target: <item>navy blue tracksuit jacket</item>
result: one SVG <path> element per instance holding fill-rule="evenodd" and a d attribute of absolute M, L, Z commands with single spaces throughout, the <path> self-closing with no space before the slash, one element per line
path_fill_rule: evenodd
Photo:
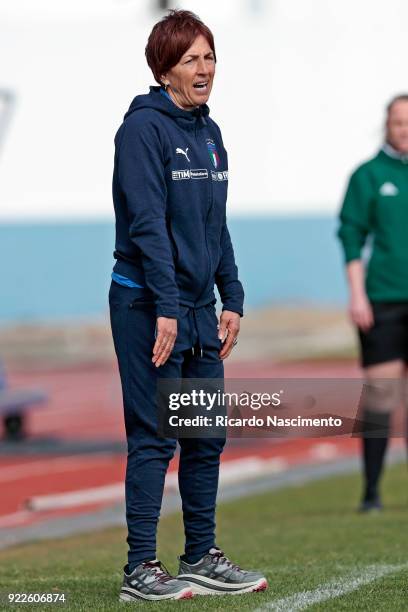
<path fill-rule="evenodd" d="M 177 317 L 179 305 L 199 307 L 209 303 L 214 299 L 214 283 L 218 288 L 224 308 L 243 315 L 243 290 L 238 278 L 231 241 L 226 222 L 226 207 L 228 176 L 228 163 L 219 128 L 209 116 L 208 106 L 204 105 L 191 112 L 180 109 L 161 93 L 159 87 L 150 87 L 150 94 L 137 96 L 133 101 L 115 138 L 115 160 L 113 182 L 113 196 L 116 219 L 115 271 L 146 287 L 154 296 L 157 316 Z"/>

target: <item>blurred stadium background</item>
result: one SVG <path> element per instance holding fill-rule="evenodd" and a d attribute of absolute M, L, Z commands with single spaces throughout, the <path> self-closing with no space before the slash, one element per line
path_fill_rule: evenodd
<path fill-rule="evenodd" d="M 149 30 L 165 9 L 177 6 L 164 0 L 0 0 L 0 268 L 2 283 L 0 306 L 0 359 L 5 367 L 0 386 L 0 415 L 12 418 L 2 425 L 0 447 L 0 549 L 33 540 L 86 532 L 123 524 L 123 487 L 125 448 L 120 389 L 108 322 L 107 292 L 110 280 L 114 234 L 111 183 L 114 134 L 133 96 L 146 91 L 153 81 L 143 55 Z M 195 11 L 214 31 L 218 58 L 216 81 L 209 104 L 213 118 L 219 123 L 229 155 L 229 223 L 246 296 L 247 309 L 238 349 L 227 365 L 228 377 L 359 377 L 354 334 L 345 314 L 347 296 L 340 252 L 335 236 L 336 216 L 348 175 L 355 165 L 375 152 L 381 143 L 384 106 L 391 96 L 407 89 L 405 52 L 408 5 L 402 0 L 222 0 L 178 2 L 177 7 Z M 225 453 L 221 481 L 222 500 L 297 484 L 302 500 L 313 494 L 308 481 L 358 470 L 358 441 L 338 439 L 232 441 Z M 344 481 L 345 510 L 355 531 L 352 515 L 360 494 L 356 481 Z M 165 512 L 177 509 L 176 457 L 167 483 Z M 390 460 L 397 462 L 403 457 L 403 440 L 394 440 Z M 25 393 L 38 403 L 19 420 Z M 402 472 L 393 472 L 389 495 L 396 491 Z M 15 567 L 31 567 L 29 556 L 14 559 Z M 273 565 L 267 549 L 259 562 Z M 304 530 L 308 528 L 308 508 L 305 501 Z M 304 588 L 316 587 L 317 574 Z M 332 574 L 341 573 L 338 558 Z M 15 406 L 7 414 L 6 400 Z M 397 511 L 395 522 L 406 520 Z"/>

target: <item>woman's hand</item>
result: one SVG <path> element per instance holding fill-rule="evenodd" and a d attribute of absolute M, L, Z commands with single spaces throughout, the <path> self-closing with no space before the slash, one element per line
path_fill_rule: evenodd
<path fill-rule="evenodd" d="M 156 333 L 156 341 L 153 350 L 153 355 L 152 362 L 158 367 L 165 364 L 172 351 L 173 350 L 177 335 L 177 319 L 173 318 L 159 317 L 157 318 Z"/>
<path fill-rule="evenodd" d="M 224 344 L 219 354 L 221 359 L 226 359 L 230 354 L 234 346 L 237 342 L 237 338 L 240 328 L 240 314 L 231 311 L 224 310 L 220 317 L 220 321 L 218 337 Z"/>
<path fill-rule="evenodd" d="M 374 323 L 374 318 L 371 305 L 365 293 L 352 293 L 349 306 L 349 315 L 353 323 L 357 325 L 362 331 L 367 332 L 371 328 Z"/>

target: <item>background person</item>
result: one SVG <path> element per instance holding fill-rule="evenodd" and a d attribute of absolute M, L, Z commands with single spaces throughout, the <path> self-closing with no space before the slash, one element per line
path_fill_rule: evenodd
<path fill-rule="evenodd" d="M 138 598 L 153 600 L 189 597 L 193 593 L 239 593 L 266 589 L 267 583 L 261 573 L 242 570 L 231 562 L 215 544 L 215 510 L 220 458 L 226 438 L 180 439 L 179 482 L 186 540 L 185 553 L 180 559 L 179 579 L 172 578 L 156 558 L 156 534 L 166 471 L 176 446 L 176 440 L 157 437 L 158 416 L 155 399 L 158 378 L 223 378 L 223 362 L 235 345 L 243 309 L 243 290 L 239 280 L 226 220 L 228 165 L 219 127 L 209 116 L 208 101 L 214 78 L 216 57 L 212 32 L 189 11 L 172 11 L 152 29 L 146 49 L 147 61 L 159 86 L 150 88 L 150 93 L 134 99 L 115 138 L 115 158 L 113 193 L 116 221 L 116 258 L 109 297 L 113 337 L 121 375 L 128 449 L 126 480 L 126 510 L 129 551 L 120 598 L 127 601 Z M 219 326 L 215 311 L 214 287 L 216 283 L 223 305 Z"/>
<path fill-rule="evenodd" d="M 349 311 L 351 319 L 358 329 L 361 352 L 361 362 L 367 383 L 378 381 L 378 387 L 383 393 L 374 392 L 374 385 L 370 385 L 370 391 L 364 398 L 364 421 L 366 425 L 363 435 L 363 453 L 365 486 L 361 507 L 362 511 L 379 510 L 381 505 L 378 487 L 390 430 L 391 413 L 401 400 L 408 359 L 408 94 L 402 94 L 392 99 L 387 108 L 384 145 L 375 157 L 357 168 L 351 177 L 340 215 L 340 226 L 338 234 L 343 246 L 346 263 L 350 297 Z M 369 235 L 372 239 L 372 250 L 367 269 L 362 260 L 362 251 Z M 369 432 L 374 427 L 378 432 Z"/>

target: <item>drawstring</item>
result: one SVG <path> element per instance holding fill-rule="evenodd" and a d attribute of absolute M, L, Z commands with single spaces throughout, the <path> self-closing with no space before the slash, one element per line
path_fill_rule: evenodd
<path fill-rule="evenodd" d="M 207 126 L 208 123 L 203 112 L 203 110 L 201 106 L 200 106 L 194 110 L 193 113 L 196 117 L 195 128 L 195 136 L 197 133 L 197 127 L 199 122 L 201 121 L 202 125 Z"/>
<path fill-rule="evenodd" d="M 197 335 L 197 342 L 199 350 L 199 357 L 202 358 L 203 356 L 203 348 L 200 336 L 199 326 L 197 320 L 196 309 L 192 308 L 191 308 L 189 312 L 191 316 L 192 319 L 193 329 L 195 328 Z M 195 356 L 195 346 L 192 346 L 192 355 Z"/>
<path fill-rule="evenodd" d="M 200 345 L 199 350 L 200 348 L 200 356 L 202 359 L 203 355 L 203 349 Z M 195 356 L 195 347 L 193 346 L 191 350 L 192 350 L 192 355 Z"/>
<path fill-rule="evenodd" d="M 193 317 L 195 325 L 195 328 L 197 332 L 197 336 L 198 344 L 200 352 L 200 358 L 204 357 L 203 356 L 203 349 L 200 336 L 199 326 L 197 320 L 196 310 L 194 308 L 193 311 Z"/>

